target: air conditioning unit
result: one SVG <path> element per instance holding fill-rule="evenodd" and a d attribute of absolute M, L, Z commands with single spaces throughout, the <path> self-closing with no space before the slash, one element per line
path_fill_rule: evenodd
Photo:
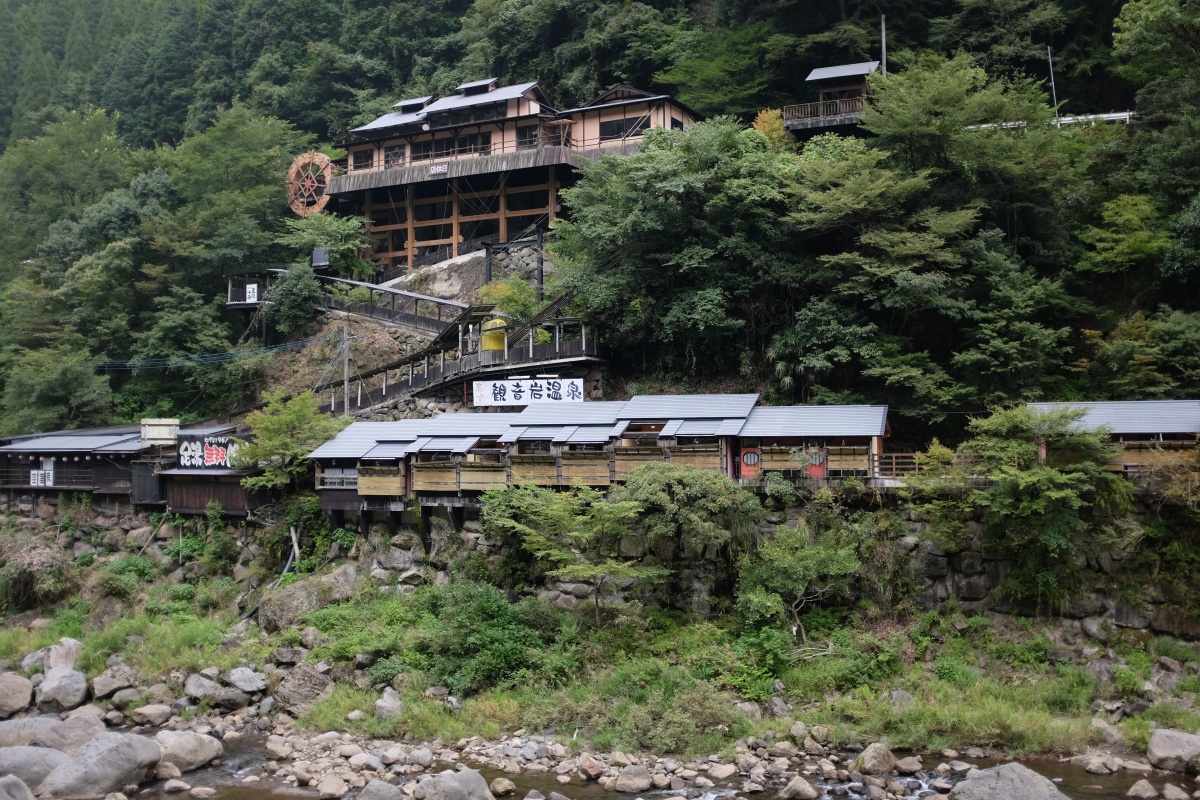
<path fill-rule="evenodd" d="M 162 418 L 149 418 L 141 420 L 141 444 L 146 445 L 174 445 L 177 440 L 180 424 L 180 419 Z"/>

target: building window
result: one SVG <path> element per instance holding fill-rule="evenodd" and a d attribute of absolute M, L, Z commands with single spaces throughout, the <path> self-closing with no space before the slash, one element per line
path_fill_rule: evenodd
<path fill-rule="evenodd" d="M 385 168 L 390 169 L 400 167 L 405 163 L 406 153 L 406 145 L 393 145 L 385 148 L 384 153 Z"/>
<path fill-rule="evenodd" d="M 517 145 L 518 149 L 529 149 L 537 146 L 539 137 L 539 125 L 531 125 L 519 126 L 517 129 Z"/>
<path fill-rule="evenodd" d="M 417 161 L 431 158 L 433 154 L 433 148 L 434 146 L 432 141 L 413 142 L 412 149 L 412 160 Z"/>
<path fill-rule="evenodd" d="M 366 150 L 358 150 L 353 153 L 353 170 L 364 170 L 369 169 L 373 166 L 374 158 L 374 149 L 368 149 Z"/>
<path fill-rule="evenodd" d="M 489 154 L 491 151 L 491 132 L 483 132 L 459 137 L 457 138 L 457 152 L 460 154 Z"/>
<path fill-rule="evenodd" d="M 672 130 L 684 130 L 684 125 L 683 121 L 673 116 L 672 115 L 670 122 L 670 126 Z"/>
<path fill-rule="evenodd" d="M 618 120 L 604 121 L 600 122 L 600 141 L 608 141 L 626 138 L 639 135 L 649 127 L 649 115 L 637 116 Z"/>
<path fill-rule="evenodd" d="M 434 146 L 434 157 L 439 158 L 448 156 L 453 154 L 455 143 L 455 139 L 451 138 L 444 138 L 442 139 L 436 139 L 433 144 Z"/>

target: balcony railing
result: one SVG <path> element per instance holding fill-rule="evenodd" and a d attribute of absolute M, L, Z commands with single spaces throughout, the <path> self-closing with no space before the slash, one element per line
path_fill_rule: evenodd
<path fill-rule="evenodd" d="M 812 103 L 787 106 L 782 107 L 782 117 L 785 122 L 793 121 L 814 120 L 827 117 L 837 117 L 861 114 L 865 107 L 865 97 L 822 101 Z"/>

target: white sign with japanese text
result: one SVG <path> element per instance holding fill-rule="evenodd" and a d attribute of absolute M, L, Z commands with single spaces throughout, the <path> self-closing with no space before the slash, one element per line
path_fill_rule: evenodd
<path fill-rule="evenodd" d="M 534 404 L 583 402 L 583 379 L 535 378 L 537 379 L 511 379 L 473 382 L 473 397 L 475 406 L 522 406 Z"/>

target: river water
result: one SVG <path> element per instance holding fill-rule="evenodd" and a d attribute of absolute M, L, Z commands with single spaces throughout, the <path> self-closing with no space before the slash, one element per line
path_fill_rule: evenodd
<path fill-rule="evenodd" d="M 262 740 L 250 736 L 227 744 L 221 765 L 185 775 L 183 779 L 193 787 L 211 787 L 217 789 L 216 800 L 279 800 L 318 796 L 313 788 L 297 789 L 266 775 Z M 1079 765 L 1048 759 L 1029 759 L 1022 762 L 1032 769 L 1056 782 L 1062 792 L 1074 800 L 1124 800 L 1127 790 L 1141 777 L 1131 773 L 1103 776 L 1090 775 Z M 561 786 L 551 775 L 507 775 L 496 770 L 481 769 L 487 780 L 500 776 L 510 778 L 517 786 L 516 800 L 520 800 L 528 790 L 535 789 L 547 796 L 553 791 L 562 793 L 573 800 L 618 800 L 629 797 L 604 790 L 594 783 L 572 783 Z M 166 795 L 153 788 L 137 796 L 159 800 L 176 800 L 187 795 Z M 713 800 L 734 791 L 717 787 L 698 800 Z M 1151 780 L 1158 788 L 1167 781 L 1190 788 L 1186 776 L 1171 782 L 1152 776 Z M 665 790 L 642 793 L 646 797 L 671 797 L 680 793 Z M 756 800 L 775 800 L 774 793 L 766 792 L 753 796 Z M 942 759 L 935 755 L 924 758 L 925 763 L 934 766 Z M 986 767 L 1002 762 L 986 761 L 967 762 Z M 261 781 L 247 784 L 244 778 L 260 775 Z"/>

